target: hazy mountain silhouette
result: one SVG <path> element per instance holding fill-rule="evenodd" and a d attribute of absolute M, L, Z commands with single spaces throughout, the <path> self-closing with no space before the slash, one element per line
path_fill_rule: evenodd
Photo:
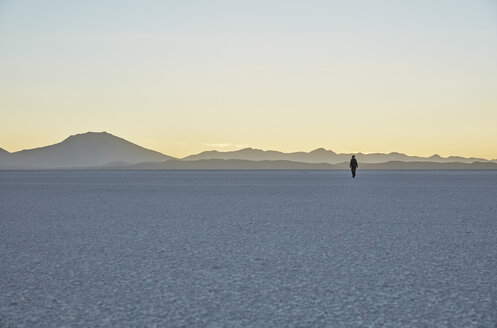
<path fill-rule="evenodd" d="M 44 147 L 11 153 L 4 157 L 1 163 L 3 167 L 36 168 L 78 168 L 100 166 L 113 162 L 121 162 L 129 164 L 144 162 L 162 161 L 174 158 L 151 150 L 147 149 L 105 132 L 97 133 L 95 131 L 71 136 L 59 143 Z"/>
<path fill-rule="evenodd" d="M 225 152 L 213 151 L 208 151 L 186 157 L 182 160 L 221 159 L 230 159 L 258 161 L 263 160 L 281 160 L 312 163 L 323 163 L 336 164 L 346 162 L 350 160 L 352 153 L 344 153 L 338 154 L 330 150 L 326 150 L 322 148 L 317 149 L 310 152 L 301 152 L 285 153 L 271 150 L 265 151 L 257 149 L 247 148 L 242 150 Z M 445 163 L 454 162 L 471 163 L 476 161 L 487 162 L 487 159 L 475 158 L 451 157 L 445 158 L 435 155 L 427 158 L 416 156 L 411 156 L 401 153 L 393 152 L 388 154 L 378 153 L 365 154 L 361 153 L 354 154 L 359 162 L 364 164 L 369 163 L 383 163 L 391 161 L 418 162 L 434 162 Z"/>
<path fill-rule="evenodd" d="M 339 154 L 332 151 L 321 148 L 308 152 L 297 152 L 287 153 L 271 150 L 266 151 L 249 148 L 231 152 L 208 151 L 186 157 L 181 160 L 142 147 L 108 133 L 88 132 L 71 136 L 59 143 L 50 146 L 10 153 L 0 147 L 0 169 L 120 169 L 143 170 L 176 170 L 245 169 L 348 169 L 348 163 L 352 154 L 344 153 Z M 497 163 L 484 159 L 453 156 L 445 158 L 438 155 L 427 157 L 409 156 L 402 153 L 393 152 L 388 154 L 378 153 L 368 154 L 356 153 L 360 170 L 365 169 L 497 169 Z"/>
<path fill-rule="evenodd" d="M 246 148 L 241 150 L 235 151 L 221 152 L 213 150 L 214 151 L 206 151 L 199 154 L 188 156 L 182 159 L 186 161 L 197 160 L 215 159 L 259 161 L 268 160 L 273 161 L 277 160 L 292 161 L 311 163 L 336 163 L 345 161 L 345 158 L 342 159 L 338 158 L 336 153 L 322 149 L 323 148 L 317 149 L 310 153 L 302 152 L 285 153 L 277 151 L 271 150 L 264 151 L 264 150 L 250 148 Z"/>

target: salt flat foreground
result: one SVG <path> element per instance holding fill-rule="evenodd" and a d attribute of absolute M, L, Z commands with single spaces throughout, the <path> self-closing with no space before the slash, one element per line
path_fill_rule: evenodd
<path fill-rule="evenodd" d="M 419 171 L 403 172 L 359 171 L 357 179 L 351 179 L 348 172 L 254 171 L 194 172 L 97 172 L 73 171 L 45 172 L 5 172 L 0 173 L 0 326 L 27 327 L 163 326 L 168 327 L 358 327 L 362 326 L 393 327 L 495 327 L 497 320 L 497 171 Z"/>

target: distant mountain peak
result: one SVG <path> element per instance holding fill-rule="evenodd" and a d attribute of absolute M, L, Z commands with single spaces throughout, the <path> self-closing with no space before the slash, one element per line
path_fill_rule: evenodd
<path fill-rule="evenodd" d="M 96 132 L 88 131 L 88 132 L 71 135 L 67 138 L 65 140 L 78 138 L 93 137 L 99 137 L 97 136 L 106 137 L 112 137 L 122 139 L 109 133 L 105 131 L 101 132 Z"/>
<path fill-rule="evenodd" d="M 241 150 L 231 151 L 234 153 L 238 152 L 239 153 L 262 153 L 266 152 L 266 151 L 259 149 L 252 148 L 250 147 L 246 147 L 248 148 L 239 149 Z"/>
<path fill-rule="evenodd" d="M 321 148 L 318 148 L 309 152 L 309 154 L 331 154 L 336 155 L 336 153 L 330 150 L 328 150 L 324 148 L 320 147 Z"/>
<path fill-rule="evenodd" d="M 150 150 L 104 131 L 105 132 L 89 132 L 72 135 L 61 142 L 48 146 L 11 153 L 8 155 L 10 164 L 26 167 L 47 168 L 72 168 L 93 167 L 100 166 L 115 162 L 124 162 L 132 164 L 142 162 L 149 162 L 164 161 L 174 158 L 163 154 L 156 151 Z"/>

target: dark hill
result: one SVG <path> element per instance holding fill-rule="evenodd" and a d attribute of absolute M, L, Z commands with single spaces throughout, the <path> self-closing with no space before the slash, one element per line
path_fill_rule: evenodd
<path fill-rule="evenodd" d="M 132 164 L 143 162 L 148 162 L 163 161 L 172 159 L 172 157 L 147 149 L 115 136 L 106 132 L 86 132 L 88 133 L 74 135 L 69 137 L 60 143 L 44 147 L 16 152 L 9 155 L 9 164 L 22 167 L 47 168 L 77 168 L 99 166 L 114 162 L 122 162 Z"/>

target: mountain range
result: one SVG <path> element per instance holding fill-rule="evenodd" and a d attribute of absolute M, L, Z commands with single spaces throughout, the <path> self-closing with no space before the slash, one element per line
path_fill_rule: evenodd
<path fill-rule="evenodd" d="M 180 159 L 170 156 L 139 146 L 121 138 L 105 132 L 89 132 L 71 136 L 59 143 L 53 145 L 10 153 L 0 147 L 0 169 L 6 170 L 21 169 L 96 169 L 119 170 L 127 169 L 134 170 L 175 170 L 184 169 L 191 170 L 214 169 L 343 169 L 348 167 L 348 162 L 352 154 L 346 153 L 338 153 L 321 148 L 308 152 L 299 152 L 287 153 L 271 150 L 267 151 L 249 148 L 230 152 L 207 151 Z M 468 158 L 452 156 L 445 158 L 438 155 L 427 157 L 411 156 L 400 153 L 395 152 L 387 154 L 380 153 L 366 154 L 359 153 L 355 154 L 360 164 L 360 169 L 497 169 L 497 160 L 488 160 L 480 158 Z"/>
<path fill-rule="evenodd" d="M 247 148 L 241 150 L 228 152 L 208 151 L 186 157 L 182 160 L 219 159 L 223 159 L 227 160 L 232 159 L 258 161 L 272 161 L 281 160 L 310 163 L 325 163 L 336 164 L 350 161 L 351 155 L 355 155 L 358 160 L 362 163 L 382 163 L 390 161 L 413 162 L 430 162 L 443 163 L 458 162 L 462 163 L 487 162 L 488 160 L 480 158 L 468 158 L 453 156 L 445 158 L 438 155 L 434 155 L 426 158 L 422 157 L 408 155 L 396 152 L 386 154 L 380 153 L 365 154 L 361 153 L 344 153 L 338 154 L 332 151 L 321 148 L 316 149 L 310 152 L 300 152 L 286 153 L 270 150 L 266 151 L 257 149 Z"/>

